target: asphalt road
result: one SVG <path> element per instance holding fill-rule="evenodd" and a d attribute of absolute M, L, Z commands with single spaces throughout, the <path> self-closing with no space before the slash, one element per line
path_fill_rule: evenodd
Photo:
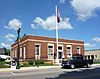
<path fill-rule="evenodd" d="M 93 79 L 100 79 L 100 66 L 93 66 L 90 68 L 83 68 L 69 69 L 63 69 L 59 68 L 47 69 L 34 70 L 28 71 L 24 71 L 18 72 L 20 71 L 16 72 L 7 72 L 1 73 L 0 71 L 0 79 L 90 79 L 88 78 Z"/>

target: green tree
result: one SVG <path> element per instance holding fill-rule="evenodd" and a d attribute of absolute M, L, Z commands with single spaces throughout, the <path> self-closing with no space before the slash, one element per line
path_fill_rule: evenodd
<path fill-rule="evenodd" d="M 6 55 L 10 55 L 10 49 L 8 49 L 4 47 L 5 56 Z"/>

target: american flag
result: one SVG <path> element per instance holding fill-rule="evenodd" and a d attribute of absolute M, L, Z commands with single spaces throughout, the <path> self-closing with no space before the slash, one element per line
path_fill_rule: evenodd
<path fill-rule="evenodd" d="M 58 9 L 58 6 L 57 9 L 57 21 L 59 24 L 60 20 L 60 13 Z"/>

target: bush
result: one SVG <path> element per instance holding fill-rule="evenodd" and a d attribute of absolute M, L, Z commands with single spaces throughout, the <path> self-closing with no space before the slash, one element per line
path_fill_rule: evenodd
<path fill-rule="evenodd" d="M 43 65 L 44 63 L 44 61 L 42 60 L 35 60 L 35 65 Z"/>
<path fill-rule="evenodd" d="M 33 65 L 34 61 L 30 60 L 29 63 L 29 65 Z"/>
<path fill-rule="evenodd" d="M 7 64 L 11 65 L 11 62 L 4 62 Z"/>
<path fill-rule="evenodd" d="M 21 67 L 28 67 L 29 65 L 29 63 L 27 62 L 20 62 Z"/>
<path fill-rule="evenodd" d="M 53 65 L 53 63 L 49 62 L 45 62 L 44 65 Z"/>

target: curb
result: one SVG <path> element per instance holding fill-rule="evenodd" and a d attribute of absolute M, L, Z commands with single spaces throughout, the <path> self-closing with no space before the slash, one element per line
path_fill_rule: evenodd
<path fill-rule="evenodd" d="M 42 66 L 38 67 L 23 67 L 19 69 L 13 70 L 10 69 L 12 68 L 6 68 L 2 69 L 4 68 L 0 69 L 0 72 L 15 72 L 24 71 L 28 71 L 39 70 L 46 69 L 50 68 L 48 69 L 53 68 L 61 68 L 61 66 Z"/>

